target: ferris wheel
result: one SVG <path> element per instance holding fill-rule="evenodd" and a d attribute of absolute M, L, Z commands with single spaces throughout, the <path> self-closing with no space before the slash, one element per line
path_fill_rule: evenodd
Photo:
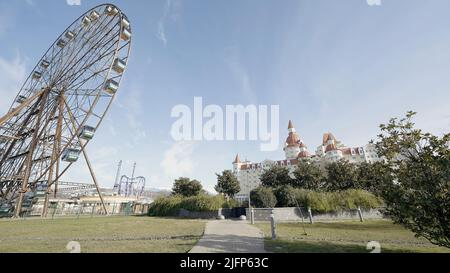
<path fill-rule="evenodd" d="M 131 46 L 132 34 L 130 22 L 126 15 L 117 7 L 110 4 L 95 7 L 77 19 L 58 37 L 35 67 L 19 92 L 7 114 L 0 118 L 0 204 L 8 204 L 15 207 L 14 216 L 20 217 L 25 195 L 39 187 L 46 189 L 43 217 L 47 214 L 49 195 L 57 192 L 59 180 L 75 162 L 84 157 L 96 187 L 106 215 L 107 211 L 95 175 L 85 148 L 93 138 L 108 111 L 119 88 L 123 75 L 128 63 Z"/>

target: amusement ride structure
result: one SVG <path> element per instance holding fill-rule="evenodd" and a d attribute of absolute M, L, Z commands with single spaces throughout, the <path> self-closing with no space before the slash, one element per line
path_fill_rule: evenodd
<path fill-rule="evenodd" d="M 129 197 L 135 197 L 138 199 L 144 195 L 146 184 L 146 178 L 142 176 L 135 177 L 136 169 L 136 163 L 134 163 L 131 177 L 124 175 L 120 176 L 123 161 L 120 161 L 118 167 L 114 189 L 113 191 L 120 196 Z"/>
<path fill-rule="evenodd" d="M 50 194 L 57 195 L 60 178 L 83 156 L 102 203 L 105 215 L 107 212 L 95 174 L 89 159 L 86 147 L 93 138 L 110 107 L 118 90 L 129 59 L 132 34 L 130 22 L 126 15 L 115 5 L 105 4 L 93 8 L 73 22 L 55 41 L 37 64 L 19 92 L 7 114 L 0 118 L 0 205 L 8 205 L 14 208 L 14 216 L 19 218 L 29 195 L 38 190 L 45 190 L 45 204 L 42 216 L 46 217 Z"/>

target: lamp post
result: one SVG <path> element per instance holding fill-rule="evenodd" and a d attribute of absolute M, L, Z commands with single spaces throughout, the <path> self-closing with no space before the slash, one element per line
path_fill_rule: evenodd
<path fill-rule="evenodd" d="M 254 209 L 252 205 L 251 204 L 251 191 L 249 194 L 249 206 L 250 212 L 251 224 L 253 225 L 255 224 Z"/>

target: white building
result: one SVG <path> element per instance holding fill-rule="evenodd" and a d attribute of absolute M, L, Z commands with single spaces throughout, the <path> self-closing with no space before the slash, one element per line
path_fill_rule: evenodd
<path fill-rule="evenodd" d="M 250 192 L 261 185 L 260 177 L 264 171 L 275 165 L 287 167 L 292 173 L 300 160 L 307 159 L 323 168 L 329 163 L 338 161 L 344 159 L 351 163 L 360 164 L 364 162 L 371 163 L 383 160 L 377 154 L 375 146 L 371 143 L 361 147 L 351 148 L 347 147 L 337 140 L 332 133 L 326 133 L 323 137 L 322 145 L 317 148 L 315 155 L 310 154 L 306 145 L 297 133 L 292 121 L 289 121 L 288 131 L 289 135 L 286 140 L 284 150 L 286 159 L 278 161 L 266 160 L 260 163 L 255 163 L 248 161 L 242 162 L 238 154 L 233 164 L 233 170 L 239 181 L 241 188 L 241 192 L 236 195 L 237 200 L 248 200 Z"/>

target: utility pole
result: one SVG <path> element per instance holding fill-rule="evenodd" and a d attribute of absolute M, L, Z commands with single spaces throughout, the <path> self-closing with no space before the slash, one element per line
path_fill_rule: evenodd
<path fill-rule="evenodd" d="M 118 191 L 118 194 L 120 194 L 120 184 L 119 186 L 120 180 L 119 182 L 121 170 L 123 162 L 122 161 L 121 159 L 119 162 L 117 171 L 115 181 L 114 187 L 114 191 Z"/>
<path fill-rule="evenodd" d="M 131 182 L 129 186 L 129 193 L 127 193 L 131 196 L 133 193 L 133 189 L 135 181 L 134 182 L 135 178 L 135 172 L 137 163 L 135 162 L 133 165 L 132 175 L 131 178 Z"/>

